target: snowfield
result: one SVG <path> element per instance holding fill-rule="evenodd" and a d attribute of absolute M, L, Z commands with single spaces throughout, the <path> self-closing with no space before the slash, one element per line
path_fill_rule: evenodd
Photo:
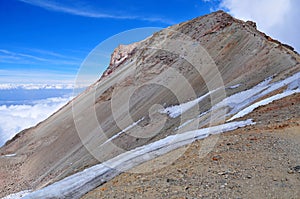
<path fill-rule="evenodd" d="M 84 194 L 90 191 L 111 179 L 119 174 L 145 162 L 167 153 L 183 146 L 191 143 L 196 140 L 202 139 L 208 137 L 209 135 L 221 133 L 233 130 L 242 127 L 255 124 L 252 120 L 248 120 L 244 121 L 227 123 L 222 125 L 187 132 L 180 134 L 172 135 L 160 140 L 124 153 L 101 164 L 96 165 L 81 172 L 75 174 L 42 189 L 31 193 L 22 198 L 24 199 L 39 198 L 79 198 Z"/>

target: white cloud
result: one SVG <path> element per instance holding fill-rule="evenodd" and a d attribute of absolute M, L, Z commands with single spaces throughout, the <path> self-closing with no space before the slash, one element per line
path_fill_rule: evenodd
<path fill-rule="evenodd" d="M 42 71 L 33 70 L 17 69 L 13 69 L 11 70 L 1 70 L 0 73 L 0 84 L 2 88 L 0 90 L 6 88 L 4 87 L 12 88 L 19 87 L 17 86 L 23 85 L 25 85 L 21 87 L 29 87 L 31 83 L 37 85 L 41 84 L 46 85 L 51 85 L 53 86 L 62 84 L 63 85 L 69 85 L 74 84 L 74 81 L 76 77 L 76 74 L 69 74 L 57 71 L 49 70 Z"/>
<path fill-rule="evenodd" d="M 299 51 L 300 49 L 300 21 L 298 20 L 300 17 L 300 13 L 298 10 L 300 6 L 300 1 L 296 0 L 236 0 L 222 0 L 220 4 L 220 8 L 228 11 L 232 15 L 237 18 L 244 20 L 249 20 L 257 22 L 258 29 L 264 32 L 274 38 L 284 43 L 286 43 L 292 46 Z"/>
<path fill-rule="evenodd" d="M 81 61 L 80 59 L 76 59 L 67 57 L 62 57 L 65 59 L 57 59 L 59 58 L 58 56 L 50 58 L 45 58 L 45 56 L 42 57 L 24 53 L 14 52 L 4 49 L 0 49 L 0 63 L 6 63 L 25 64 L 44 64 L 63 65 L 72 65 L 79 66 Z M 54 54 L 53 52 L 51 56 L 55 55 Z"/>
<path fill-rule="evenodd" d="M 79 61 L 81 62 L 82 60 L 77 57 L 73 57 L 64 55 L 59 53 L 47 50 L 32 48 L 25 48 L 25 50 L 40 54 L 40 55 L 53 57 L 57 59 L 57 58 L 61 58 L 69 60 L 74 60 Z M 85 54 L 88 52 L 82 52 Z"/>
<path fill-rule="evenodd" d="M 0 90 L 20 89 L 31 90 L 48 89 L 58 89 L 56 90 L 65 89 L 84 88 L 86 87 L 85 85 L 81 85 L 67 84 L 18 84 L 6 83 L 2 83 L 4 84 L 0 84 Z"/>
<path fill-rule="evenodd" d="M 39 122 L 47 118 L 70 100 L 73 99 L 70 97 L 64 98 L 58 97 L 60 98 L 51 98 L 43 100 L 36 101 L 33 105 L 14 105 L 8 106 L 4 105 L 0 106 L 0 147 L 8 140 L 15 136 L 19 132 L 24 129 L 28 128 L 35 125 Z"/>
<path fill-rule="evenodd" d="M 100 18 L 121 19 L 133 19 L 147 21 L 153 22 L 157 21 L 168 24 L 173 24 L 173 22 L 164 18 L 156 17 L 148 17 L 132 15 L 126 15 L 111 13 L 106 13 L 93 10 L 91 7 L 87 8 L 83 6 L 79 7 L 68 5 L 64 5 L 64 4 L 53 1 L 37 0 L 19 0 L 19 1 L 36 6 L 49 10 L 66 13 L 68 14 L 86 17 L 95 18 Z M 73 2 L 74 6 L 77 2 Z"/>
<path fill-rule="evenodd" d="M 52 1 L 53 2 L 41 0 L 19 0 L 21 1 L 25 3 L 26 3 L 40 7 L 50 10 L 67 13 L 69 14 L 87 17 L 96 18 L 114 18 L 118 19 L 127 18 L 133 18 L 130 16 L 121 16 L 106 14 L 102 13 L 98 13 L 90 11 L 86 11 L 78 9 L 79 8 L 65 6 L 56 2 Z"/>

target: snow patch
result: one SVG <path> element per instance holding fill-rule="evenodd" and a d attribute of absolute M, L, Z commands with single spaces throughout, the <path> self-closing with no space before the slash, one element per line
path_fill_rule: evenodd
<path fill-rule="evenodd" d="M 295 82 L 298 82 L 300 78 L 300 72 L 299 72 L 281 81 L 276 82 L 271 84 L 265 91 L 260 94 L 260 96 L 264 96 L 274 91 L 283 87 L 293 85 L 295 86 L 297 83 Z"/>
<path fill-rule="evenodd" d="M 262 82 L 255 86 L 245 91 L 240 92 L 230 96 L 226 98 L 215 106 L 214 109 L 216 109 L 229 106 L 231 110 L 227 115 L 227 116 L 236 114 L 240 111 L 244 109 L 245 109 L 250 112 L 251 108 L 246 108 L 249 107 L 255 107 L 250 105 L 252 104 L 252 103 L 261 98 L 271 93 L 272 92 L 284 87 L 284 86 L 288 86 L 288 90 L 299 88 L 300 83 L 299 82 L 300 76 L 300 72 L 299 72 L 283 80 L 272 83 L 270 83 L 272 79 L 273 78 L 268 78 Z M 287 93 L 275 97 L 270 99 L 276 100 L 277 97 L 286 95 Z M 262 104 L 263 103 L 267 103 L 263 100 Z M 257 106 L 260 102 L 258 102 Z"/>
<path fill-rule="evenodd" d="M 179 126 L 174 129 L 177 130 L 178 130 L 182 128 L 190 123 L 196 119 L 191 119 L 189 120 L 188 120 Z"/>
<path fill-rule="evenodd" d="M 241 84 L 237 84 L 237 85 L 230 86 L 227 88 L 232 89 L 233 89 L 237 88 L 241 86 Z"/>
<path fill-rule="evenodd" d="M 240 118 L 250 113 L 255 109 L 261 106 L 263 106 L 271 103 L 276 100 L 278 100 L 291 95 L 295 93 L 300 93 L 300 89 L 295 89 L 297 90 L 289 90 L 283 93 L 278 94 L 260 101 L 251 105 L 248 107 L 242 110 L 235 115 L 227 121 L 231 121 L 235 119 Z"/>
<path fill-rule="evenodd" d="M 174 150 L 183 146 L 191 143 L 196 140 L 203 139 L 212 134 L 217 134 L 233 130 L 242 127 L 255 124 L 252 120 L 248 120 L 244 121 L 227 123 L 222 125 L 187 132 L 180 134 L 172 135 L 160 140 L 131 150 L 117 156 L 103 163 L 94 166 L 66 178 L 42 189 L 34 192 L 24 197 L 24 199 L 39 198 L 79 198 L 84 194 L 97 187 L 121 173 L 138 165 Z"/>
<path fill-rule="evenodd" d="M 120 136 L 121 134 L 126 133 L 126 131 L 130 130 L 132 128 L 137 125 L 137 124 L 143 120 L 144 120 L 144 117 L 139 120 L 130 125 L 123 130 L 118 133 L 107 140 L 101 145 L 103 145 L 107 143 Z"/>
<path fill-rule="evenodd" d="M 218 89 L 211 91 L 204 95 L 199 97 L 194 100 L 181 104 L 173 106 L 168 107 L 163 110 L 160 111 L 160 113 L 167 114 L 172 118 L 175 118 L 181 115 L 190 109 L 195 106 L 204 99 L 210 95 Z"/>
<path fill-rule="evenodd" d="M 267 100 L 274 101 L 295 93 L 298 93 L 298 89 L 300 88 L 300 71 L 287 78 L 283 80 L 272 83 L 271 82 L 274 78 L 270 77 L 266 79 L 255 86 L 247 90 L 236 93 L 224 99 L 211 108 L 210 110 L 201 114 L 198 118 L 212 111 L 212 110 L 216 110 L 229 107 L 230 111 L 225 116 L 235 115 L 229 120 L 231 121 L 236 118 L 241 117 L 244 115 L 248 114 L 254 110 L 256 106 L 261 106 L 266 103 L 272 103 Z M 210 92 L 192 101 L 187 102 L 179 105 L 168 107 L 159 112 L 167 114 L 172 118 L 176 118 L 196 105 L 200 102 L 206 97 L 212 93 Z M 251 105 L 253 103 L 259 99 L 287 85 L 287 91 L 293 91 L 291 92 L 287 92 L 274 96 Z M 183 127 L 192 121 L 189 120 L 182 124 L 181 126 L 177 127 L 177 130 Z M 232 86 L 237 87 L 238 85 Z"/>
<path fill-rule="evenodd" d="M 205 111 L 200 114 L 195 118 L 188 120 L 176 128 L 174 129 L 177 130 L 178 130 L 184 127 L 192 122 L 197 119 L 200 118 L 208 113 L 209 113 L 209 111 Z"/>
<path fill-rule="evenodd" d="M 125 55 L 125 56 L 121 58 L 121 59 L 116 61 L 115 64 L 115 65 L 119 65 L 125 60 L 128 58 L 128 55 Z"/>
<path fill-rule="evenodd" d="M 15 154 L 6 154 L 8 155 L 4 155 L 4 157 L 13 157 L 17 155 Z"/>
<path fill-rule="evenodd" d="M 299 88 L 300 88 L 300 78 L 290 83 L 287 89 L 288 90 L 293 90 Z"/>
<path fill-rule="evenodd" d="M 222 101 L 220 103 L 216 104 L 214 108 L 216 109 L 229 106 L 230 107 L 237 110 L 245 106 L 250 103 L 252 102 L 250 101 L 254 100 L 253 97 L 267 88 L 269 83 L 272 81 L 272 78 L 267 78 L 267 79 L 255 86 L 249 89 L 232 95 L 226 98 Z"/>
<path fill-rule="evenodd" d="M 29 190 L 24 190 L 26 191 L 22 191 L 17 193 L 12 194 L 2 198 L 3 199 L 19 199 L 27 195 L 32 191 Z"/>

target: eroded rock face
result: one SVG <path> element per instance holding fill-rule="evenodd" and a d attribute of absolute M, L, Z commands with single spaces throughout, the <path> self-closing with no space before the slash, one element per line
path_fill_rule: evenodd
<path fill-rule="evenodd" d="M 114 51 L 111 56 L 111 58 L 109 66 L 103 74 L 102 77 L 105 77 L 110 74 L 124 62 L 130 58 L 132 56 L 136 49 L 139 44 L 139 42 L 128 45 L 119 45 Z"/>

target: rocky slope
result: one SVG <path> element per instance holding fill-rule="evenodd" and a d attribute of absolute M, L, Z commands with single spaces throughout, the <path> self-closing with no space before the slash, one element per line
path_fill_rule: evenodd
<path fill-rule="evenodd" d="M 222 124 L 237 114 L 247 113 L 246 107 L 255 106 L 253 110 L 237 120 L 252 119 L 256 124 L 226 135 L 222 135 L 220 142 L 212 141 L 210 137 L 202 141 L 195 142 L 185 153 L 190 154 L 204 142 L 218 147 L 207 150 L 199 160 L 206 170 L 213 164 L 235 164 L 234 159 L 238 153 L 225 152 L 220 155 L 218 151 L 225 150 L 223 139 L 233 139 L 244 131 L 248 132 L 239 140 L 233 140 L 239 148 L 247 147 L 247 135 L 252 136 L 259 130 L 265 142 L 260 146 L 255 142 L 255 147 L 265 150 L 274 140 L 271 134 L 277 123 L 288 129 L 292 120 L 296 127 L 299 123 L 299 85 L 300 57 L 291 47 L 282 44 L 257 30 L 255 23 L 240 21 L 223 12 L 219 11 L 193 20 L 170 27 L 141 42 L 128 46 L 119 46 L 113 53 L 110 66 L 100 79 L 87 90 L 45 121 L 36 126 L 20 133 L 0 149 L 0 174 L 1 196 L 24 190 L 36 190 L 58 181 L 99 163 L 109 160 L 127 151 L 158 141 L 171 135 Z M 153 179 L 160 174 L 159 180 L 151 181 L 151 186 L 146 184 L 134 187 L 132 191 L 140 189 L 150 193 L 149 197 L 155 197 L 165 192 L 174 197 L 180 196 L 174 192 L 180 190 L 183 186 L 189 190 L 191 186 L 195 187 L 200 182 L 175 173 L 177 168 L 181 170 L 188 165 L 192 168 L 196 155 L 182 155 L 172 161 L 168 168 L 174 173 L 160 171 L 145 175 Z M 200 179 L 204 189 L 212 193 L 214 189 L 217 193 L 221 193 L 217 186 L 227 187 L 218 176 L 210 182 L 206 172 L 199 170 L 199 174 L 189 174 Z M 124 173 L 109 183 L 117 187 L 127 183 L 126 179 L 133 180 L 135 175 Z M 86 197 L 109 197 L 115 189 L 107 189 L 105 185 Z M 102 183 L 99 176 L 90 182 L 92 186 L 72 196 L 79 197 Z M 288 192 L 296 190 L 299 179 L 296 173 L 290 185 Z M 198 197 L 204 190 L 191 189 L 193 194 L 181 197 Z M 299 142 L 294 140 L 286 145 L 279 146 L 288 150 Z M 287 100 L 294 103 L 278 105 L 278 100 Z M 225 189 L 231 196 L 238 197 L 238 193 Z M 268 127 L 272 128 L 268 134 L 263 135 L 264 130 Z M 291 167 L 298 164 L 299 159 L 294 158 Z M 248 162 L 244 161 L 241 169 L 246 169 Z M 238 177 L 244 176 L 241 170 L 236 172 Z M 263 112 L 259 107 L 260 104 L 266 105 Z M 262 150 L 261 158 L 269 155 Z M 153 190 L 160 185 L 166 189 Z M 275 156 L 277 148 L 274 148 L 271 155 Z M 246 189 L 242 187 L 235 190 L 238 192 Z M 123 197 L 119 191 L 115 197 Z M 217 156 L 211 163 L 213 153 Z M 294 136 L 299 136 L 297 127 Z M 247 191 L 240 195 L 246 197 Z M 243 153 L 242 159 L 248 159 Z M 237 165 L 231 169 L 238 170 Z M 210 172 L 227 172 L 214 170 Z M 6 156 L 10 154 L 17 154 L 14 156 Z M 115 183 L 119 178 L 121 183 Z M 258 179 L 265 177 L 258 175 Z M 232 183 L 238 185 L 239 181 Z M 282 189 L 277 189 L 279 194 Z M 222 161 L 218 159 L 223 156 Z M 270 102 L 276 98 L 275 102 Z M 261 172 L 261 168 L 256 172 Z M 61 198 L 65 197 L 62 193 Z"/>
<path fill-rule="evenodd" d="M 87 194 L 82 199 L 97 198 L 154 198 L 247 198 L 299 198 L 300 194 L 299 190 L 300 184 L 300 157 L 299 152 L 300 148 L 300 106 L 294 102 L 300 101 L 300 94 L 274 102 L 267 106 L 258 109 L 246 118 L 261 118 L 261 123 L 255 126 L 248 127 L 223 134 L 216 138 L 217 142 L 212 151 L 205 157 L 200 157 L 201 147 L 205 144 L 203 140 L 195 141 L 179 159 L 171 164 L 161 169 L 151 169 L 154 165 L 159 163 L 164 164 L 172 154 L 168 154 L 135 168 L 130 172 L 124 173 Z M 147 171 L 138 173 L 135 171 Z"/>

